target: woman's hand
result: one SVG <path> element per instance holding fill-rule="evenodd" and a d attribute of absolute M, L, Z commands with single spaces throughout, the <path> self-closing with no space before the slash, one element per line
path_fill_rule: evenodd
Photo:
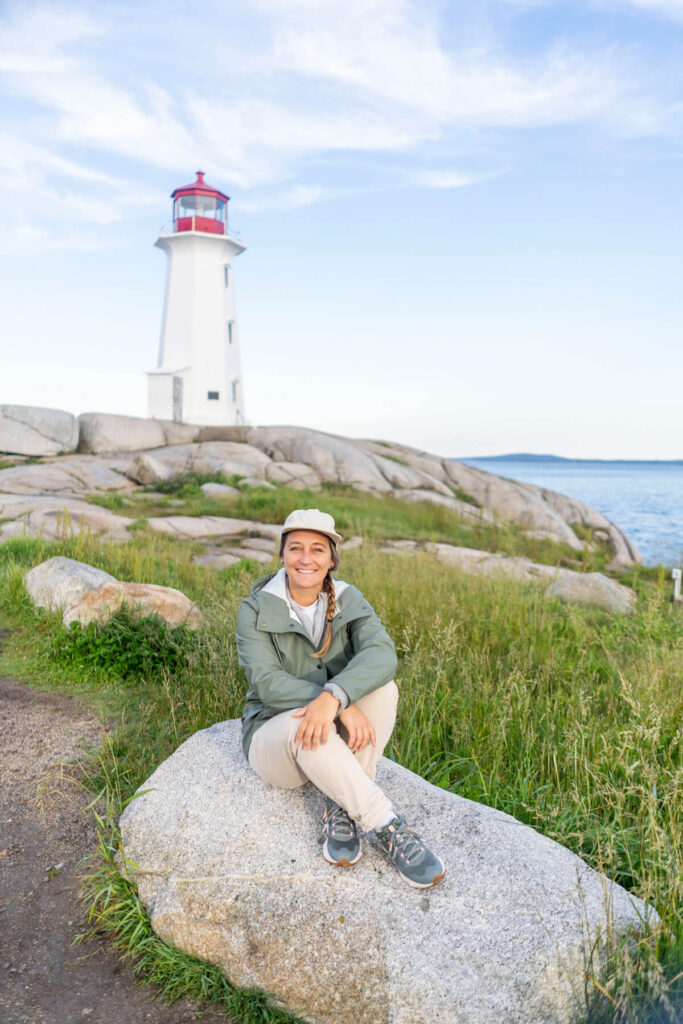
<path fill-rule="evenodd" d="M 376 736 L 375 731 L 369 719 L 354 703 L 339 712 L 339 718 L 349 734 L 347 744 L 353 753 L 360 751 L 369 743 L 376 746 Z"/>
<path fill-rule="evenodd" d="M 300 744 L 304 750 L 312 749 L 316 750 L 320 744 L 325 744 L 328 739 L 330 727 L 335 717 L 340 702 L 328 691 L 323 691 L 320 695 L 305 706 L 293 713 L 292 717 L 302 717 L 303 719 L 295 738 L 295 742 Z"/>

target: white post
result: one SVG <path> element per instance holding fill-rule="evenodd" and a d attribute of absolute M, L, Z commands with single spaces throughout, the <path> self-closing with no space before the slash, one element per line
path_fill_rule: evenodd
<path fill-rule="evenodd" d="M 679 567 L 672 569 L 671 577 L 674 581 L 674 588 L 673 601 L 682 601 L 681 592 L 681 583 L 683 572 Z"/>

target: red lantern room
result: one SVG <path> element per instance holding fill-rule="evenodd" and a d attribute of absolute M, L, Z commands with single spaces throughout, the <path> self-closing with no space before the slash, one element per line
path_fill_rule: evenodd
<path fill-rule="evenodd" d="M 215 234 L 227 235 L 227 205 L 230 197 L 204 183 L 204 172 L 198 170 L 196 182 L 176 189 L 171 196 L 173 200 L 173 218 L 174 232 L 197 231 Z"/>

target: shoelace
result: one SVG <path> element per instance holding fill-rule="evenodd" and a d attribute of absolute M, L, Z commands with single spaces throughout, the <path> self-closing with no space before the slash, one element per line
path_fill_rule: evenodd
<path fill-rule="evenodd" d="M 381 834 L 385 846 L 388 840 L 388 853 L 392 860 L 399 858 L 408 865 L 422 860 L 426 852 L 421 837 L 409 826 L 401 819 L 399 824 L 390 831 L 389 827 Z"/>
<path fill-rule="evenodd" d="M 343 808 L 338 805 L 326 805 L 325 826 L 329 833 L 337 838 L 346 839 L 356 838 L 356 827 L 354 822 Z"/>

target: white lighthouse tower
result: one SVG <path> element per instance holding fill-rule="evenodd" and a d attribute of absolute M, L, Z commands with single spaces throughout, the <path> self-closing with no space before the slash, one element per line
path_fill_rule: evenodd
<path fill-rule="evenodd" d="M 195 183 L 174 190 L 172 233 L 162 233 L 155 243 L 168 257 L 166 288 L 157 368 L 148 373 L 148 416 L 204 425 L 225 425 L 245 422 L 233 285 L 232 260 L 247 248 L 228 234 L 227 209 L 229 197 L 206 184 L 200 170 Z"/>

